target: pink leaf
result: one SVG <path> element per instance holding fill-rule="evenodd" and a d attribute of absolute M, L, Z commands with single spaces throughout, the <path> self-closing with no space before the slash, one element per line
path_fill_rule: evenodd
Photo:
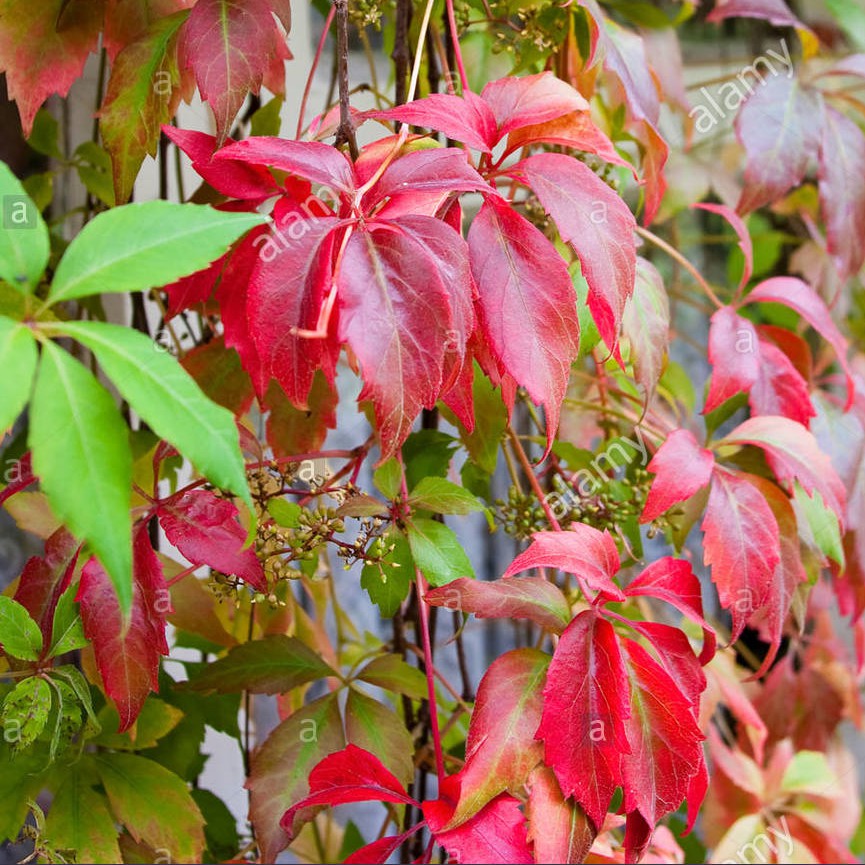
<path fill-rule="evenodd" d="M 624 726 L 631 713 L 626 673 L 617 638 L 612 626 L 592 610 L 586 610 L 578 615 L 562 635 L 548 670 L 542 717 L 537 736 L 545 742 L 545 761 L 554 771 L 565 797 L 573 796 L 584 809 L 596 829 L 602 825 L 613 794 L 620 782 L 622 759 L 631 752 Z"/>
<path fill-rule="evenodd" d="M 610 600 L 623 601 L 625 596 L 612 579 L 620 567 L 618 550 L 612 537 L 607 530 L 602 531 L 582 523 L 572 523 L 566 531 L 543 531 L 534 533 L 529 549 L 517 556 L 505 572 L 505 577 L 536 567 L 551 567 L 577 576 Z"/>
<path fill-rule="evenodd" d="M 706 511 L 701 527 L 704 533 L 704 563 L 711 568 L 712 579 L 717 588 L 721 606 L 731 611 L 733 623 L 730 642 L 736 642 L 754 612 L 765 603 L 780 559 L 780 541 L 778 524 L 764 496 L 744 475 L 717 467 L 714 472 Z"/>
<path fill-rule="evenodd" d="M 237 161 L 251 165 L 268 166 L 326 186 L 336 193 L 353 194 L 355 187 L 354 176 L 351 163 L 339 150 L 320 142 L 305 142 L 262 136 L 229 143 L 214 154 L 214 161 Z"/>
<path fill-rule="evenodd" d="M 760 361 L 760 373 L 750 392 L 749 401 L 754 415 L 782 415 L 807 427 L 811 417 L 815 416 L 815 411 L 811 402 L 808 385 L 786 354 L 774 343 L 763 337 L 761 332 L 758 348 Z"/>
<path fill-rule="evenodd" d="M 547 440 L 549 448 L 557 428 L 561 403 L 564 397 L 572 363 L 578 355 L 579 329 L 575 291 L 565 262 L 544 235 L 503 200 L 489 195 L 471 225 L 468 236 L 472 269 L 478 289 L 480 327 L 491 352 L 500 368 L 526 389 L 534 402 L 545 407 L 547 415 Z"/>
<path fill-rule="evenodd" d="M 732 307 L 725 306 L 715 312 L 710 319 L 708 356 L 713 368 L 709 390 L 703 412 L 707 414 L 717 408 L 727 400 L 742 392 L 748 393 L 760 376 L 759 342 L 756 330 L 751 322 L 738 315 Z"/>
<path fill-rule="evenodd" d="M 761 19 L 768 21 L 777 27 L 789 27 L 810 32 L 790 10 L 783 0 L 716 0 L 715 6 L 705 20 L 715 23 L 731 17 L 745 17 Z"/>
<path fill-rule="evenodd" d="M 834 322 L 824 301 L 806 282 L 794 277 L 773 277 L 758 284 L 746 297 L 746 303 L 759 302 L 774 302 L 788 306 L 797 312 L 834 348 L 840 364 L 846 375 L 848 393 L 847 410 L 851 406 L 854 394 L 854 386 L 851 371 L 847 361 L 847 342 Z"/>
<path fill-rule="evenodd" d="M 584 164 L 570 157 L 560 154 L 547 153 L 535 155 L 523 160 L 510 170 L 522 174 L 556 224 L 563 240 L 571 244 L 579 257 L 583 274 L 589 286 L 589 307 L 601 336 L 611 349 L 616 345 L 625 303 L 634 291 L 636 268 L 635 219 L 624 201 Z"/>
<path fill-rule="evenodd" d="M 316 765 L 309 775 L 309 794 L 286 811 L 280 821 L 281 828 L 292 838 L 294 817 L 299 810 L 318 805 L 334 806 L 347 803 L 374 801 L 401 804 L 418 804 L 406 792 L 403 786 L 375 755 L 350 743 L 345 749 L 329 755 Z"/>
<path fill-rule="evenodd" d="M 865 260 L 865 137 L 858 125 L 831 107 L 827 107 L 822 129 L 819 168 L 819 188 L 821 209 L 826 227 L 828 252 L 835 257 L 841 279 L 846 279 L 860 270 Z"/>
<path fill-rule="evenodd" d="M 418 825 L 397 836 L 386 836 L 363 846 L 344 859 L 344 865 L 352 865 L 356 863 L 360 865 L 385 865 L 406 839 L 412 836 L 421 826 Z"/>
<path fill-rule="evenodd" d="M 480 618 L 504 618 L 527 619 L 555 633 L 560 633 L 570 621 L 570 609 L 564 596 L 557 586 L 542 577 L 506 577 L 502 579 L 488 582 L 469 578 L 459 578 L 441 587 L 427 592 L 424 597 L 428 604 L 473 614 Z"/>
<path fill-rule="evenodd" d="M 267 585 L 261 564 L 252 548 L 243 549 L 246 533 L 238 520 L 238 510 L 231 501 L 219 498 L 208 490 L 194 489 L 161 502 L 156 513 L 168 539 L 193 565 L 207 565 L 223 573 L 237 576 L 258 591 L 267 591 Z"/>
<path fill-rule="evenodd" d="M 454 775 L 445 779 L 439 790 L 441 798 L 423 803 L 422 808 L 427 824 L 437 843 L 443 847 L 455 862 L 470 863 L 489 863 L 493 865 L 516 865 L 535 862 L 527 843 L 525 819 L 519 807 L 519 801 L 506 793 L 498 796 L 476 815 L 455 829 L 445 831 L 444 827 L 450 822 L 455 803 L 460 796 L 460 776 Z"/>
<path fill-rule="evenodd" d="M 222 143 L 249 92 L 258 93 L 265 77 L 273 65 L 290 57 L 285 40 L 272 14 L 270 0 L 244 0 L 243 4 L 231 0 L 197 0 L 183 29 L 182 50 L 186 59 L 185 65 L 192 68 L 203 99 L 209 103 L 215 115 L 218 140 Z"/>
<path fill-rule="evenodd" d="M 338 275 L 339 340 L 348 343 L 360 363 L 364 386 L 358 399 L 372 399 L 381 440 L 383 459 L 393 454 L 410 432 L 414 421 L 422 408 L 431 408 L 438 398 L 442 386 L 446 344 L 453 320 L 449 292 L 427 248 L 416 236 L 400 230 L 398 223 L 376 222 L 354 232 L 344 247 L 341 268 Z M 430 217 L 413 217 L 412 228 L 441 238 L 443 243 L 458 243 L 458 236 L 450 227 Z"/>
<path fill-rule="evenodd" d="M 757 87 L 740 108 L 735 121 L 736 134 L 746 152 L 747 160 L 744 179 L 744 188 L 737 207 L 738 213 L 746 213 L 777 200 L 803 179 L 811 159 L 816 158 L 820 142 L 820 119 L 823 109 L 822 99 L 817 91 L 803 87 L 795 78 L 778 75 L 766 79 Z"/>
<path fill-rule="evenodd" d="M 735 211 L 724 205 L 705 203 L 695 203 L 692 207 L 708 211 L 721 216 L 730 224 L 738 238 L 738 245 L 743 254 L 745 262 L 737 293 L 742 291 L 749 281 L 753 271 L 753 246 L 749 232 L 742 219 Z"/>
<path fill-rule="evenodd" d="M 588 111 L 590 107 L 585 98 L 571 86 L 557 77 L 552 72 L 546 71 L 534 75 L 515 77 L 510 76 L 489 82 L 480 95 L 491 108 L 498 126 L 498 138 L 503 137 L 510 132 L 521 127 L 543 123 L 577 111 Z"/>
<path fill-rule="evenodd" d="M 704 644 L 700 660 L 703 665 L 708 662 L 714 654 L 715 644 L 715 632 L 703 618 L 702 594 L 699 580 L 694 573 L 690 563 L 684 560 L 665 557 L 652 563 L 625 588 L 625 595 L 629 597 L 640 596 L 649 596 L 664 600 L 703 628 Z"/>
<path fill-rule="evenodd" d="M 369 111 L 364 116 L 376 119 L 397 121 L 427 128 L 444 133 L 448 138 L 463 142 L 474 150 L 489 153 L 496 144 L 498 137 L 496 120 L 488 104 L 476 94 L 467 91 L 462 97 L 446 94 L 435 94 L 383 111 Z"/>
<path fill-rule="evenodd" d="M 798 481 L 807 493 L 819 492 L 825 504 L 834 511 L 842 525 L 845 517 L 846 491 L 829 458 L 820 448 L 813 434 L 800 424 L 785 417 L 754 417 L 745 421 L 728 434 L 722 442 L 732 444 L 750 444 L 763 449 L 770 467 L 781 484 L 791 488 L 794 480 Z"/>
<path fill-rule="evenodd" d="M 120 719 L 119 732 L 123 732 L 134 723 L 149 693 L 158 689 L 159 656 L 169 654 L 165 636 L 165 617 L 172 609 L 159 560 L 151 547 L 146 527 L 143 523 L 137 528 L 133 540 L 133 595 L 129 620 L 125 623 L 111 581 L 97 559 L 93 558 L 84 566 L 76 599 L 79 603 L 85 635 L 93 645 L 97 664 L 108 697 L 115 703 Z"/>
<path fill-rule="evenodd" d="M 652 521 L 678 503 L 688 499 L 709 483 L 714 465 L 714 456 L 712 452 L 700 446 L 692 433 L 686 429 L 678 429 L 669 434 L 648 465 L 648 470 L 656 475 L 648 494 L 640 522 L 644 523 Z"/>

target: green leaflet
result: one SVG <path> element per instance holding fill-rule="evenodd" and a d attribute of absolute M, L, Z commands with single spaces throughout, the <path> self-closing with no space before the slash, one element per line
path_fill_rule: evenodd
<path fill-rule="evenodd" d="M 31 332 L 27 327 L 2 316 L 0 316 L 0 383 L 0 439 L 14 423 L 24 408 L 29 398 L 38 359 L 35 340 Z"/>
<path fill-rule="evenodd" d="M 267 220 L 258 214 L 222 212 L 208 206 L 152 201 L 118 207 L 99 214 L 83 228 L 67 249 L 57 268 L 49 296 L 50 303 L 96 294 L 143 290 L 164 285 L 204 268 L 220 256 L 249 229 Z"/>
<path fill-rule="evenodd" d="M 475 577 L 472 565 L 453 530 L 443 524 L 427 518 L 414 518 L 407 529 L 408 542 L 415 562 L 431 585 L 436 587 L 441 586 L 461 577 Z"/>
<path fill-rule="evenodd" d="M 34 469 L 57 517 L 66 524 L 74 535 L 87 541 L 111 578 L 124 614 L 129 614 L 132 596 L 132 568 L 131 523 L 129 507 L 132 473 L 132 461 L 127 428 L 111 396 L 85 367 L 56 345 L 45 342 L 31 408 L 29 439 Z"/>
<path fill-rule="evenodd" d="M 7 654 L 19 659 L 34 661 L 38 659 L 44 642 L 38 625 L 31 617 L 27 609 L 19 603 L 4 595 L 0 595 L 0 645 Z"/>
<path fill-rule="evenodd" d="M 13 173 L 5 163 L 0 162 L 0 205 L 2 209 L 0 216 L 0 277 L 22 293 L 29 294 L 36 287 L 48 261 L 50 248 L 48 229 L 37 207 Z"/>
<path fill-rule="evenodd" d="M 93 351 L 102 369 L 134 409 L 160 437 L 166 439 L 194 464 L 197 470 L 217 486 L 235 493 L 253 510 L 236 426 L 231 412 L 208 399 L 198 385 L 176 360 L 140 332 L 118 325 L 90 321 L 86 322 L 67 322 L 53 326 L 53 330 L 71 336 Z"/>

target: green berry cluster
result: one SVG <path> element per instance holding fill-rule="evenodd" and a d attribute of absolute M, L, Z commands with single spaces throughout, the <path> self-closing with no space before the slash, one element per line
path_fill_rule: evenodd
<path fill-rule="evenodd" d="M 351 0 L 348 7 L 349 19 L 358 29 L 362 29 L 368 26 L 372 26 L 377 30 L 381 29 L 381 19 L 384 12 L 385 2 L 382 0 Z"/>
<path fill-rule="evenodd" d="M 542 507 L 535 496 L 531 493 L 523 493 L 514 486 L 510 486 L 507 500 L 496 499 L 494 503 L 496 509 L 495 514 L 496 520 L 502 524 L 505 532 L 518 540 L 528 540 L 534 532 L 550 528 Z"/>

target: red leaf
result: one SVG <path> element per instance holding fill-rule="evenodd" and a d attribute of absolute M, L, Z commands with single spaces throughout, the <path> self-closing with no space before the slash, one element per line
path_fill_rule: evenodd
<path fill-rule="evenodd" d="M 749 392 L 760 376 L 759 342 L 756 330 L 751 322 L 738 315 L 732 307 L 725 306 L 715 312 L 710 319 L 708 357 L 713 369 L 703 414 L 707 414 L 738 393 Z"/>
<path fill-rule="evenodd" d="M 592 610 L 586 610 L 578 615 L 562 635 L 548 670 L 542 717 L 537 736 L 544 741 L 546 762 L 554 771 L 564 796 L 573 796 L 584 809 L 596 828 L 602 825 L 613 794 L 620 781 L 622 760 L 630 751 L 624 725 L 631 712 L 625 667 L 613 627 Z"/>
<path fill-rule="evenodd" d="M 761 448 L 765 451 L 767 462 L 781 484 L 792 488 L 793 481 L 797 480 L 807 493 L 819 492 L 825 504 L 834 511 L 843 527 L 845 517 L 846 491 L 829 458 L 820 448 L 813 434 L 800 424 L 783 417 L 755 417 L 747 420 L 738 426 L 723 439 L 723 443 L 738 444 L 750 444 Z"/>
<path fill-rule="evenodd" d="M 360 363 L 364 385 L 358 399 L 372 399 L 381 441 L 382 459 L 392 455 L 410 433 L 413 422 L 423 407 L 431 408 L 438 398 L 442 386 L 445 346 L 453 321 L 448 290 L 425 245 L 416 239 L 417 235 L 401 231 L 397 223 L 378 222 L 353 233 L 344 248 L 338 278 L 339 340 L 348 343 Z M 411 226 L 446 242 L 457 243 L 457 236 L 450 227 L 431 217 L 412 217 Z"/>
<path fill-rule="evenodd" d="M 785 305 L 796 311 L 834 348 L 840 364 L 846 375 L 848 398 L 846 409 L 851 407 L 854 394 L 854 386 L 851 371 L 846 358 L 847 342 L 833 320 L 825 303 L 807 283 L 795 277 L 773 277 L 758 284 L 747 296 L 746 303 L 759 302 L 773 302 Z"/>
<path fill-rule="evenodd" d="M 266 440 L 278 458 L 319 450 L 324 445 L 328 430 L 336 428 L 336 410 L 338 402 L 338 393 L 327 381 L 324 375 L 319 371 L 313 380 L 312 386 L 307 398 L 307 410 L 302 410 L 295 407 L 276 382 L 271 382 L 263 402 L 263 407 L 269 409 L 266 425 Z"/>
<path fill-rule="evenodd" d="M 407 793 L 398 779 L 389 772 L 375 755 L 350 743 L 347 747 L 326 757 L 316 765 L 309 775 L 309 794 L 286 811 L 280 821 L 281 828 L 292 838 L 294 816 L 301 809 L 318 805 L 334 806 L 347 803 L 373 801 L 401 804 L 418 804 Z"/>
<path fill-rule="evenodd" d="M 690 781 L 703 762 L 702 735 L 687 697 L 680 692 L 672 678 L 639 644 L 626 638 L 625 646 L 630 677 L 633 708 L 625 722 L 631 752 L 623 760 L 624 809 L 628 812 L 637 811 L 651 830 L 662 815 L 676 810 L 689 793 Z M 646 832 L 634 833 L 626 831 L 626 846 L 634 845 L 635 835 L 644 836 Z M 638 850 L 626 848 L 626 861 L 638 861 Z M 648 843 L 650 830 L 641 843 Z"/>
<path fill-rule="evenodd" d="M 577 576 L 610 600 L 623 601 L 626 597 L 612 579 L 620 568 L 619 555 L 615 542 L 607 530 L 602 531 L 582 523 L 572 523 L 566 531 L 547 531 L 535 532 L 532 536 L 532 542 L 527 550 L 517 556 L 505 572 L 505 578 L 535 567 L 551 567 Z"/>
<path fill-rule="evenodd" d="M 32 556 L 23 567 L 13 600 L 24 606 L 39 626 L 43 636 L 43 646 L 46 653 L 51 644 L 54 615 L 58 601 L 71 582 L 78 558 L 81 544 L 62 526 L 46 540 L 44 556 Z"/>
<path fill-rule="evenodd" d="M 386 836 L 363 846 L 344 859 L 344 865 L 351 865 L 351 863 L 358 863 L 358 865 L 368 865 L 372 863 L 376 865 L 385 865 L 406 839 L 416 832 L 420 826 L 416 826 L 397 836 Z"/>
<path fill-rule="evenodd" d="M 159 656 L 169 654 L 165 636 L 165 616 L 172 610 L 160 563 L 150 544 L 146 524 L 137 527 L 133 540 L 133 594 L 129 621 L 125 623 L 111 582 L 98 560 L 93 558 L 84 566 L 76 599 L 79 603 L 85 636 L 93 644 L 97 665 L 108 697 L 115 703 L 120 719 L 119 732 L 123 732 L 134 723 L 149 692 L 158 690 Z"/>
<path fill-rule="evenodd" d="M 624 589 L 627 597 L 648 596 L 664 600 L 692 620 L 703 627 L 704 645 L 700 660 L 705 665 L 715 653 L 715 632 L 704 619 L 700 582 L 694 573 L 690 563 L 684 560 L 665 557 L 652 563 Z"/>
<path fill-rule="evenodd" d="M 354 175 L 350 161 L 339 150 L 320 142 L 305 142 L 262 136 L 229 143 L 213 155 L 213 162 L 228 161 L 238 161 L 249 165 L 269 166 L 326 186 L 337 192 L 353 194 L 355 188 Z"/>
<path fill-rule="evenodd" d="M 543 234 L 503 200 L 489 195 L 471 225 L 468 236 L 472 270 L 478 287 L 480 328 L 490 351 L 501 368 L 526 389 L 534 402 L 545 407 L 547 415 L 547 440 L 549 449 L 557 428 L 561 403 L 564 397 L 572 363 L 578 355 L 579 329 L 575 291 L 565 262 Z"/>
<path fill-rule="evenodd" d="M 230 254 L 226 254 L 213 262 L 206 268 L 189 275 L 171 284 L 164 286 L 161 290 L 166 292 L 168 299 L 167 319 L 172 318 L 180 312 L 197 305 L 206 303 L 211 297 L 223 271 L 226 267 Z"/>
<path fill-rule="evenodd" d="M 535 862 L 526 839 L 525 819 L 519 807 L 520 801 L 507 794 L 500 795 L 472 818 L 455 829 L 444 831 L 443 827 L 450 821 L 454 806 L 460 795 L 460 775 L 454 775 L 445 779 L 441 786 L 439 799 L 422 803 L 422 808 L 427 824 L 435 839 L 448 853 L 454 862 L 518 865 Z"/>
<path fill-rule="evenodd" d="M 807 426 L 816 413 L 811 402 L 808 385 L 786 354 L 776 345 L 760 335 L 758 348 L 760 361 L 760 373 L 750 392 L 749 400 L 753 413 L 759 415 L 781 415 Z"/>
<path fill-rule="evenodd" d="M 708 211 L 721 216 L 726 219 L 738 237 L 738 245 L 744 255 L 744 267 L 737 294 L 746 286 L 753 272 L 753 245 L 748 230 L 740 216 L 730 208 L 724 205 L 707 203 L 695 203 L 692 207 Z"/>
<path fill-rule="evenodd" d="M 550 659 L 549 655 L 528 647 L 507 652 L 490 665 L 479 686 L 466 741 L 466 763 L 460 774 L 460 797 L 448 824 L 448 830 L 473 817 L 498 795 L 506 791 L 516 795 L 522 790 L 535 767 L 543 761 L 543 747 L 534 737 L 541 719 L 543 684 Z"/>
<path fill-rule="evenodd" d="M 552 72 L 547 71 L 536 74 L 520 77 L 509 76 L 487 83 L 481 94 L 482 99 L 490 106 L 498 126 L 498 139 L 510 132 L 522 127 L 544 123 L 576 111 L 588 111 L 590 107 L 585 98 L 571 86 L 557 77 Z"/>
<path fill-rule="evenodd" d="M 738 213 L 746 213 L 778 200 L 789 190 L 801 182 L 812 158 L 816 158 L 820 143 L 820 118 L 824 108 L 819 92 L 801 86 L 797 79 L 778 75 L 765 78 L 743 104 L 736 117 L 735 124 L 736 135 L 746 152 L 747 162 L 744 178 L 744 188 L 737 207 Z"/>
<path fill-rule="evenodd" d="M 579 257 L 583 274 L 589 286 L 589 307 L 600 334 L 611 349 L 616 345 L 625 303 L 634 290 L 636 271 L 635 219 L 624 201 L 588 167 L 577 160 L 562 154 L 545 153 L 532 156 L 519 162 L 511 171 L 522 173 L 545 209 L 555 221 L 562 239 L 571 244 Z"/>
<path fill-rule="evenodd" d="M 585 859 L 597 834 L 582 808 L 577 803 L 564 798 L 554 773 L 547 767 L 538 767 L 532 775 L 526 812 L 529 820 L 529 831 L 528 840 L 532 843 L 535 861 L 539 863 L 582 863 Z"/>
<path fill-rule="evenodd" d="M 393 120 L 442 132 L 448 138 L 463 142 L 474 150 L 489 153 L 499 139 L 496 120 L 488 104 L 473 92 L 466 91 L 462 97 L 446 94 L 435 94 L 383 111 L 368 111 L 364 116 L 382 120 Z"/>
<path fill-rule="evenodd" d="M 219 498 L 208 490 L 194 489 L 161 502 L 157 510 L 159 521 L 169 541 L 194 565 L 207 565 L 223 573 L 237 576 L 258 591 L 268 591 L 262 567 L 252 548 L 242 549 L 247 535 L 238 520 L 238 510 L 231 501 Z"/>
<path fill-rule="evenodd" d="M 865 260 L 865 136 L 855 123 L 833 108 L 827 106 L 822 129 L 819 169 L 819 188 L 821 209 L 826 227 L 828 251 L 834 256 L 841 279 L 846 279 L 860 270 Z"/>
<path fill-rule="evenodd" d="M 275 377 L 295 407 L 305 408 L 316 369 L 323 367 L 327 378 L 332 381 L 338 347 L 331 339 L 309 338 L 292 334 L 292 328 L 316 329 L 320 308 L 333 283 L 332 254 L 339 222 L 332 218 L 308 218 L 286 201 L 275 215 L 277 223 L 266 242 L 258 245 L 258 259 L 253 265 L 246 300 L 246 315 L 261 363 L 268 377 Z"/>
<path fill-rule="evenodd" d="M 714 465 L 714 456 L 712 452 L 700 446 L 692 433 L 686 429 L 678 429 L 669 434 L 648 465 L 648 470 L 656 475 L 648 494 L 640 522 L 644 523 L 652 521 L 678 503 L 688 499 L 709 483 Z"/>
<path fill-rule="evenodd" d="M 30 136 L 35 115 L 42 104 L 52 94 L 66 96 L 73 82 L 81 76 L 88 55 L 97 49 L 99 33 L 102 26 L 104 3 L 98 0 L 7 0 L 3 5 L 3 25 L 0 29 L 0 72 L 5 72 L 9 99 L 17 102 L 25 138 Z"/>
<path fill-rule="evenodd" d="M 184 27 L 182 48 L 186 56 L 185 66 L 192 68 L 203 99 L 209 103 L 215 115 L 218 140 L 223 142 L 249 91 L 258 93 L 266 75 L 274 64 L 290 57 L 284 37 L 272 14 L 270 0 L 245 0 L 242 4 L 227 0 L 197 0 Z"/>
<path fill-rule="evenodd" d="M 736 473 L 717 467 L 714 472 L 706 511 L 701 527 L 704 533 L 704 563 L 711 568 L 712 579 L 717 588 L 722 607 L 731 611 L 733 623 L 731 642 L 736 641 L 752 615 L 766 601 L 780 557 L 778 525 L 766 499 L 744 474 Z"/>
<path fill-rule="evenodd" d="M 507 618 L 531 620 L 543 628 L 559 633 L 566 627 L 570 620 L 570 609 L 564 596 L 557 586 L 542 577 L 506 577 L 502 579 L 488 582 L 469 578 L 459 578 L 441 587 L 427 592 L 423 598 L 431 605 L 473 614 L 480 618 Z"/>
<path fill-rule="evenodd" d="M 243 200 L 261 200 L 273 195 L 279 191 L 279 187 L 269 171 L 261 166 L 223 160 L 214 160 L 213 156 L 218 146 L 217 139 L 213 135 L 191 130 L 182 130 L 166 124 L 162 129 L 163 133 L 191 159 L 194 170 L 217 192 L 230 197 Z"/>
<path fill-rule="evenodd" d="M 181 364 L 199 385 L 208 397 L 232 411 L 236 416 L 243 415 L 249 408 L 254 398 L 254 392 L 249 376 L 242 367 L 237 352 L 225 346 L 224 338 L 219 336 L 204 344 L 196 347 L 182 358 Z"/>

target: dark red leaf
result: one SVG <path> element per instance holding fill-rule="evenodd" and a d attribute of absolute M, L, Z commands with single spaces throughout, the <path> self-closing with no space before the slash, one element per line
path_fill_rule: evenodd
<path fill-rule="evenodd" d="M 375 755 L 350 743 L 347 747 L 326 757 L 316 765 L 309 775 L 309 794 L 289 809 L 280 820 L 280 826 L 292 839 L 294 816 L 299 810 L 318 805 L 334 806 L 347 803 L 373 801 L 401 804 L 417 804 L 407 793 L 398 779 L 389 772 Z"/>
<path fill-rule="evenodd" d="M 765 78 L 744 103 L 736 116 L 735 125 L 736 134 L 746 152 L 747 162 L 744 178 L 744 188 L 737 207 L 738 213 L 746 213 L 775 201 L 801 182 L 811 160 L 817 157 L 820 144 L 820 120 L 823 110 L 822 99 L 817 91 L 802 86 L 797 79 L 780 74 Z"/>
<path fill-rule="evenodd" d="M 846 376 L 848 392 L 847 410 L 852 405 L 854 386 L 851 371 L 847 361 L 847 342 L 833 320 L 826 304 L 810 285 L 795 277 L 773 277 L 760 283 L 747 295 L 746 303 L 759 302 L 773 302 L 785 305 L 794 310 L 832 346 L 836 353 L 840 364 Z"/>
<path fill-rule="evenodd" d="M 737 640 L 754 612 L 765 603 L 780 559 L 780 541 L 778 525 L 772 511 L 761 492 L 748 480 L 748 476 L 716 467 L 711 484 L 707 508 L 701 527 L 704 533 L 704 563 L 711 568 L 712 579 L 716 586 L 722 607 L 730 611 L 733 622 L 731 641 Z"/>
<path fill-rule="evenodd" d="M 285 38 L 272 14 L 270 0 L 246 0 L 241 4 L 226 0 L 197 0 L 184 27 L 182 45 L 186 67 L 192 68 L 203 99 L 209 103 L 215 115 L 218 140 L 223 141 L 249 92 L 258 93 L 265 78 L 275 65 L 290 57 Z M 272 89 L 282 89 L 269 80 Z"/>
<path fill-rule="evenodd" d="M 226 254 L 213 262 L 206 268 L 189 275 L 171 284 L 164 286 L 161 290 L 166 292 L 168 298 L 167 311 L 167 319 L 172 318 L 180 312 L 197 305 L 206 303 L 210 299 L 231 254 Z"/>
<path fill-rule="evenodd" d="M 504 576 L 508 577 L 529 569 L 539 567 L 551 567 L 575 575 L 612 601 L 622 601 L 626 598 L 613 579 L 620 566 L 618 551 L 614 540 L 607 530 L 602 531 L 582 523 L 572 523 L 566 531 L 547 531 L 535 532 L 532 536 L 532 542 L 526 551 L 517 556 L 505 572 Z"/>
<path fill-rule="evenodd" d="M 573 796 L 584 809 L 596 828 L 602 825 L 614 791 L 620 783 L 622 759 L 631 752 L 624 726 L 631 713 L 626 673 L 617 638 L 612 626 L 592 610 L 586 610 L 578 615 L 562 635 L 548 670 L 542 717 L 537 736 L 544 741 L 546 762 L 554 771 L 564 796 Z"/>
<path fill-rule="evenodd" d="M 209 398 L 231 410 L 236 415 L 242 415 L 248 410 L 255 396 L 250 378 L 243 368 L 237 352 L 225 345 L 224 338 L 220 336 L 202 345 L 198 346 L 182 358 L 181 364 L 199 385 Z"/>
<path fill-rule="evenodd" d="M 577 160 L 562 154 L 545 153 L 532 156 L 520 162 L 511 170 L 522 174 L 556 224 L 563 240 L 571 244 L 580 259 L 582 273 L 589 286 L 589 307 L 600 334 L 611 349 L 616 345 L 625 303 L 634 290 L 636 268 L 635 219 L 624 201 L 588 167 Z"/>
<path fill-rule="evenodd" d="M 490 582 L 467 578 L 459 578 L 424 595 L 426 602 L 432 605 L 474 614 L 479 618 L 510 618 L 531 620 L 543 628 L 559 633 L 566 627 L 570 620 L 570 609 L 564 596 L 557 586 L 542 577 L 507 577 Z"/>
<path fill-rule="evenodd" d="M 482 99 L 490 106 L 498 126 L 498 139 L 514 130 L 525 126 L 541 124 L 578 111 L 588 112 L 590 106 L 584 97 L 570 85 L 558 78 L 552 72 L 547 71 L 532 75 L 517 77 L 510 76 L 487 83 L 481 94 Z"/>
<path fill-rule="evenodd" d="M 471 225 L 468 236 L 472 270 L 478 289 L 480 327 L 490 352 L 501 369 L 526 389 L 534 402 L 544 406 L 547 414 L 547 439 L 549 448 L 557 428 L 561 403 L 564 397 L 572 363 L 578 354 L 579 330 L 575 291 L 565 262 L 544 235 L 503 200 L 489 195 Z"/>
<path fill-rule="evenodd" d="M 338 277 L 339 340 L 348 343 L 360 364 L 364 385 L 358 399 L 372 399 L 381 441 L 382 459 L 392 455 L 410 433 L 414 420 L 424 407 L 431 408 L 438 398 L 442 384 L 446 343 L 453 321 L 448 290 L 425 245 L 394 223 L 368 223 L 365 230 L 354 231 L 344 248 Z M 414 217 L 413 225 L 416 230 L 421 223 L 426 233 L 458 242 L 451 228 L 430 217 Z"/>
<path fill-rule="evenodd" d="M 93 558 L 84 566 L 76 599 L 79 603 L 85 635 L 93 645 L 97 664 L 108 697 L 115 703 L 120 719 L 119 731 L 123 732 L 134 723 L 149 693 L 158 689 L 159 656 L 169 654 L 165 636 L 165 618 L 172 608 L 160 561 L 151 547 L 146 525 L 142 523 L 136 530 L 133 540 L 133 595 L 129 621 L 124 623 L 113 585 L 97 559 Z"/>
<path fill-rule="evenodd" d="M 58 601 L 70 584 L 78 558 L 80 543 L 62 526 L 46 540 L 44 556 L 32 556 L 26 563 L 21 573 L 14 597 L 14 600 L 26 608 L 33 619 L 39 626 L 43 636 L 43 647 L 46 652 L 51 643 L 54 615 Z"/>
<path fill-rule="evenodd" d="M 272 381 L 264 398 L 263 407 L 269 409 L 265 429 L 267 442 L 277 457 L 285 457 L 318 450 L 324 445 L 328 430 L 336 428 L 336 410 L 338 402 L 338 394 L 320 370 L 315 376 L 307 400 L 307 410 L 295 407 L 278 384 Z"/>
<path fill-rule="evenodd" d="M 267 585 L 261 564 L 252 548 L 243 549 L 247 533 L 239 523 L 237 508 L 231 501 L 219 498 L 212 492 L 202 489 L 193 489 L 161 502 L 157 510 L 159 521 L 169 541 L 194 565 L 207 565 L 223 573 L 237 576 L 258 591 L 267 591 Z"/>
<path fill-rule="evenodd" d="M 700 446 L 692 433 L 686 429 L 678 429 L 669 434 L 648 465 L 648 470 L 656 475 L 648 494 L 640 521 L 644 523 L 652 521 L 676 504 L 689 498 L 709 483 L 714 465 L 714 456 L 712 452 Z"/>

